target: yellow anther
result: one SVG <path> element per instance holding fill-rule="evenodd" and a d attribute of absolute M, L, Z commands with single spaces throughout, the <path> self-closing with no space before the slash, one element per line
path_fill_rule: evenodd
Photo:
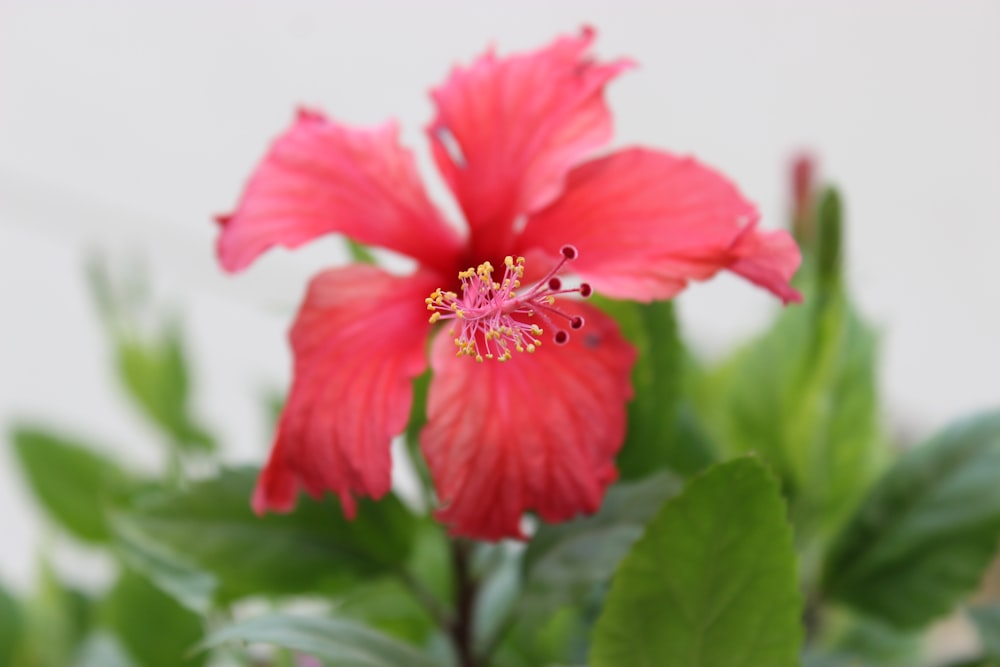
<path fill-rule="evenodd" d="M 532 343 L 533 344 L 528 344 L 526 348 L 525 348 L 528 353 L 534 353 L 536 350 L 536 345 Z"/>
<path fill-rule="evenodd" d="M 429 321 L 429 323 L 433 324 L 439 321 L 441 317 L 441 313 L 439 312 L 435 312 L 430 316 Z"/>

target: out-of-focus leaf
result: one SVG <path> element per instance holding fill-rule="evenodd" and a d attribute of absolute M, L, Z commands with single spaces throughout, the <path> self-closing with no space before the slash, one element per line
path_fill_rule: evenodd
<path fill-rule="evenodd" d="M 408 443 L 417 446 L 419 439 L 419 434 L 426 422 L 426 409 L 427 395 L 432 374 L 428 371 L 414 379 L 413 394 L 413 399 L 411 409 L 411 415 L 405 433 L 405 437 Z"/>
<path fill-rule="evenodd" d="M 482 646 L 495 645 L 501 633 L 505 632 L 508 619 L 522 591 L 521 568 L 523 550 L 521 546 L 504 543 L 494 545 L 476 545 L 479 549 L 487 548 L 492 550 L 493 557 L 489 568 L 482 574 L 476 577 L 479 585 L 473 610 L 473 632 L 474 644 Z"/>
<path fill-rule="evenodd" d="M 727 447 L 730 454 L 756 452 L 765 457 L 784 483 L 800 538 L 820 537 L 825 541 L 841 526 L 860 499 L 885 455 L 879 422 L 876 392 L 876 339 L 851 308 L 842 294 L 824 302 L 807 298 L 806 304 L 784 310 L 775 327 L 715 372 L 708 375 L 699 388 L 705 423 L 713 426 L 716 441 Z"/>
<path fill-rule="evenodd" d="M 22 641 L 24 630 L 24 618 L 19 602 L 4 589 L 0 586 L 0 665 L 14 665 L 14 657 L 17 653 Z"/>
<path fill-rule="evenodd" d="M 195 565 L 183 555 L 145 533 L 140 525 L 128 517 L 119 517 L 114 522 L 113 529 L 115 533 L 119 556 L 131 567 L 141 573 L 191 611 L 204 615 L 211 609 L 219 586 L 217 577 Z"/>
<path fill-rule="evenodd" d="M 442 525 L 428 518 L 419 522 L 408 568 L 410 572 L 426 586 L 428 592 L 440 600 L 452 600 L 454 596 L 454 586 L 450 544 Z"/>
<path fill-rule="evenodd" d="M 662 301 L 646 304 L 618 301 L 595 297 L 595 303 L 618 321 L 624 333 L 637 349 L 639 356 L 632 375 L 635 397 L 628 405 L 628 428 L 626 440 L 616 461 L 622 479 L 637 479 L 664 467 L 686 476 L 697 472 L 712 462 L 713 456 L 704 439 L 689 437 L 690 433 L 682 433 L 679 421 L 683 405 L 681 391 L 686 364 L 685 351 L 679 336 L 677 321 L 672 302 Z"/>
<path fill-rule="evenodd" d="M 996 471 L 1000 469 L 1000 410 L 957 422 L 925 444 L 906 453 L 873 488 L 859 510 L 832 547 L 826 566 L 823 584 L 827 595 L 900 628 L 918 628 L 951 610 L 962 596 L 974 588 L 996 551 L 1000 530 L 1000 491 Z"/>
<path fill-rule="evenodd" d="M 106 508 L 113 499 L 124 492 L 127 484 L 125 476 L 111 461 L 99 455 L 91 448 L 77 441 L 54 434 L 40 428 L 24 426 L 13 429 L 11 436 L 15 451 L 33 491 L 43 507 L 58 524 L 80 539 L 92 542 L 102 542 L 110 538 L 106 517 Z"/>
<path fill-rule="evenodd" d="M 949 663 L 942 667 L 1000 667 L 1000 659 L 989 657 L 980 657 L 966 660 L 962 660 L 958 662 Z M 880 666 L 873 666 L 876 667 L 882 667 Z"/>
<path fill-rule="evenodd" d="M 145 341 L 134 337 L 124 336 L 117 341 L 117 359 L 119 373 L 123 383 L 139 408 L 168 435 L 172 444 L 185 451 L 212 451 L 216 445 L 210 435 L 190 414 L 188 363 L 179 326 L 170 323 L 156 340 Z"/>
<path fill-rule="evenodd" d="M 713 429 L 713 438 L 731 454 L 754 452 L 763 455 L 779 476 L 789 500 L 797 538 L 808 550 L 805 572 L 811 580 L 818 565 L 817 555 L 847 519 L 887 456 L 880 425 L 876 383 L 877 357 L 876 337 L 854 310 L 844 290 L 841 275 L 841 208 L 834 190 L 825 194 L 819 210 L 819 261 L 804 265 L 799 276 L 805 304 L 786 308 L 770 331 L 742 350 L 722 366 L 695 381 L 704 423 Z"/>
<path fill-rule="evenodd" d="M 378 501 L 360 500 L 356 520 L 346 520 L 337 502 L 329 498 L 319 503 L 302 497 L 293 512 L 257 517 L 250 508 L 250 500 L 258 473 L 257 469 L 241 468 L 222 471 L 217 477 L 198 482 L 183 491 L 152 494 L 137 498 L 132 509 L 115 520 L 123 541 L 134 544 L 140 536 L 147 552 L 154 551 L 161 556 L 173 554 L 176 562 L 210 573 L 217 583 L 216 597 L 226 600 L 246 595 L 313 593 L 339 588 L 338 584 L 359 577 L 373 576 L 397 570 L 408 559 L 415 532 L 416 520 L 392 494 Z"/>
<path fill-rule="evenodd" d="M 404 435 L 407 454 L 422 487 L 424 502 L 430 504 L 434 486 L 425 460 L 419 447 L 419 435 L 427 420 L 426 413 L 427 398 L 432 372 L 428 370 L 413 380 L 413 397 L 409 420 Z"/>
<path fill-rule="evenodd" d="M 280 418 L 286 402 L 286 397 L 284 393 L 273 390 L 265 393 L 263 397 L 265 412 L 267 418 L 268 432 L 272 433 L 276 431 Z"/>
<path fill-rule="evenodd" d="M 215 647 L 234 641 L 271 644 L 316 657 L 334 667 L 441 667 L 437 663 L 413 647 L 356 622 L 340 618 L 303 617 L 284 615 L 268 615 L 236 623 L 212 633 L 202 644 L 203 648 Z"/>
<path fill-rule="evenodd" d="M 169 320 L 159 325 L 153 334 L 147 333 L 149 296 L 144 273 L 135 266 L 130 274 L 113 280 L 102 257 L 92 257 L 88 263 L 87 274 L 90 288 L 114 347 L 118 373 L 124 387 L 139 409 L 168 436 L 169 444 L 181 451 L 212 451 L 215 447 L 214 439 L 192 415 L 190 408 L 188 363 L 181 330 L 177 320 Z"/>
<path fill-rule="evenodd" d="M 974 606 L 967 609 L 968 614 L 974 623 L 976 627 L 983 646 L 983 651 L 986 656 L 1000 661 L 1000 604 L 995 603 L 990 605 Z"/>
<path fill-rule="evenodd" d="M 99 632 L 89 636 L 82 645 L 72 664 L 72 667 L 137 667 L 136 663 L 131 660 L 125 650 L 114 637 L 103 632 Z"/>
<path fill-rule="evenodd" d="M 821 294 L 839 289 L 843 272 L 843 214 L 840 196 L 836 189 L 828 188 L 821 197 L 818 208 L 818 231 L 816 264 L 817 280 Z"/>
<path fill-rule="evenodd" d="M 338 616 L 347 617 L 410 643 L 421 645 L 436 628 L 433 621 L 397 578 L 381 577 L 376 579 L 364 580 L 338 596 L 335 603 Z"/>
<path fill-rule="evenodd" d="M 21 649 L 18 654 L 21 663 L 33 667 L 60 667 L 71 663 L 85 637 L 90 633 L 93 623 L 93 603 L 86 595 L 70 587 L 60 580 L 46 559 L 40 559 L 39 579 L 34 593 L 27 603 L 25 609 L 25 629 Z"/>
<path fill-rule="evenodd" d="M 108 624 L 114 631 L 136 663 L 149 667 L 175 667 L 188 666 L 195 667 L 205 663 L 204 654 L 188 655 L 189 650 L 202 638 L 202 623 L 198 617 L 144 578 L 126 569 L 120 577 L 104 602 L 103 612 Z"/>
<path fill-rule="evenodd" d="M 591 667 L 646 665 L 661 667 L 731 667 L 736 666 L 797 667 L 803 640 L 802 598 L 799 592 L 792 535 L 778 483 L 757 459 L 748 457 L 715 466 L 692 480 L 681 495 L 667 502 L 617 569 L 603 612 L 595 627 L 590 658 Z"/>
<path fill-rule="evenodd" d="M 529 544 L 524 557 L 524 586 L 519 608 L 525 611 L 548 613 L 563 606 L 580 604 L 596 586 L 604 586 L 622 559 L 642 533 L 646 524 L 661 508 L 665 500 L 680 492 L 681 481 L 664 470 L 643 480 L 618 483 L 610 488 L 599 511 L 595 515 L 560 524 L 543 524 Z"/>
<path fill-rule="evenodd" d="M 533 623 L 521 623 L 514 626 L 497 649 L 489 663 L 498 667 L 555 667 L 585 664 L 588 635 L 589 629 L 583 621 L 579 610 L 571 608 L 564 608 L 549 616 L 539 617 Z"/>
<path fill-rule="evenodd" d="M 342 237 L 346 244 L 352 259 L 355 263 L 372 264 L 377 264 L 377 259 L 367 246 L 356 241 L 348 236 Z"/>
<path fill-rule="evenodd" d="M 869 617 L 848 615 L 844 610 L 836 610 L 835 618 L 829 618 L 834 610 L 826 609 L 826 622 L 836 627 L 832 635 L 821 642 L 813 642 L 804 655 L 804 667 L 911 667 L 921 663 L 922 637 L 919 632 L 901 631 Z"/>

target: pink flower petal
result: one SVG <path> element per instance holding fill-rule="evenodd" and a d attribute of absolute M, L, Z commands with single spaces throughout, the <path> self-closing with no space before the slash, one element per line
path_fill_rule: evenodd
<path fill-rule="evenodd" d="M 428 397 L 428 421 L 420 440 L 442 505 L 436 516 L 456 535 L 491 540 L 522 536 L 519 524 L 524 511 L 535 510 L 546 521 L 555 522 L 598 510 L 605 489 L 616 477 L 614 458 L 623 441 L 626 425 L 625 403 L 632 395 L 630 374 L 636 351 L 622 337 L 615 322 L 594 307 L 562 300 L 559 307 L 571 314 L 582 314 L 587 322 L 582 330 L 573 332 L 568 344 L 556 346 L 547 330 L 543 344 L 534 354 L 518 353 L 509 361 L 476 363 L 469 357 L 456 357 L 452 337 L 445 331 L 434 340 L 431 363 L 434 373 Z"/>
<path fill-rule="evenodd" d="M 623 59 L 607 64 L 596 64 L 586 53 L 595 37 L 593 31 L 585 28 L 578 37 L 561 37 L 542 50 L 500 58 L 490 51 L 466 68 L 457 67 L 445 83 L 431 92 L 439 113 L 428 128 L 435 160 L 461 205 L 473 232 L 474 255 L 504 255 L 510 241 L 516 217 L 544 206 L 560 194 L 566 172 L 589 152 L 605 144 L 611 136 L 611 117 L 603 99 L 604 85 L 632 63 Z"/>
<path fill-rule="evenodd" d="M 253 504 L 258 514 L 267 510 L 288 511 L 294 506 L 298 487 L 302 486 L 315 498 L 330 490 L 340 497 L 346 515 L 353 516 L 355 509 L 354 494 L 378 498 L 390 489 L 390 439 L 403 431 L 408 420 L 412 398 L 412 380 L 427 367 L 425 343 L 429 330 L 424 299 L 439 280 L 427 271 L 405 277 L 393 276 L 372 266 L 354 265 L 324 272 L 314 278 L 290 334 L 295 361 L 293 387 L 280 420 L 274 448 L 256 489 Z"/>
<path fill-rule="evenodd" d="M 218 218 L 223 227 L 218 240 L 218 255 L 224 268 L 233 272 L 244 268 L 266 249 L 278 244 L 292 249 L 322 235 L 335 232 L 343 233 L 360 242 L 388 248 L 416 258 L 427 266 L 451 269 L 462 240 L 456 231 L 448 226 L 427 198 L 419 179 L 412 154 L 398 144 L 398 129 L 392 121 L 374 129 L 353 129 L 328 120 L 317 112 L 301 111 L 291 127 L 274 142 L 251 178 L 234 214 Z"/>
<path fill-rule="evenodd" d="M 793 237 L 783 230 L 761 231 L 754 224 L 748 226 L 732 245 L 730 251 L 735 260 L 728 269 L 779 296 L 785 304 L 802 301 L 802 295 L 790 286 L 789 282 L 799 266 L 801 259 L 800 251 Z"/>
<path fill-rule="evenodd" d="M 599 292 L 612 297 L 647 301 L 673 297 L 692 280 L 705 280 L 722 269 L 730 269 L 768 289 L 786 301 L 799 299 L 788 283 L 800 262 L 799 250 L 786 231 L 764 232 L 756 230 L 757 211 L 725 177 L 690 158 L 680 158 L 664 152 L 636 148 L 626 150 L 583 164 L 569 174 L 566 190 L 561 198 L 529 219 L 519 242 L 518 252 L 530 257 L 532 249 L 554 256 L 563 244 L 575 244 L 580 255 L 571 268 Z"/>

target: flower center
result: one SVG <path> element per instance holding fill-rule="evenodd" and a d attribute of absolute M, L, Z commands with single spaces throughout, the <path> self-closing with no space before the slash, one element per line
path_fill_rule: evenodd
<path fill-rule="evenodd" d="M 577 258 L 579 253 L 574 246 L 566 245 L 561 248 L 561 260 L 541 279 L 522 292 L 520 288 L 524 272 L 524 258 L 507 256 L 504 261 L 504 275 L 499 281 L 493 279 L 494 267 L 488 261 L 459 273 L 461 294 L 438 288 L 425 300 L 428 310 L 433 311 L 428 321 L 432 324 L 442 320 L 455 320 L 450 332 L 458 349 L 458 356 L 472 356 L 480 363 L 485 359 L 509 360 L 513 351 L 533 353 L 542 343 L 543 325 L 554 329 L 553 340 L 559 345 L 569 341 L 569 329 L 578 330 L 585 325 L 582 317 L 565 313 L 556 306 L 556 296 L 574 293 L 586 298 L 593 292 L 588 283 L 566 290 L 558 275 L 567 263 Z"/>

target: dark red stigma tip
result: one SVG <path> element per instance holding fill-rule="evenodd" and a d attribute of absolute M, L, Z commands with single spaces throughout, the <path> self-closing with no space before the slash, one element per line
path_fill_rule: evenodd
<path fill-rule="evenodd" d="M 586 298 L 592 295 L 593 290 L 590 284 L 585 282 L 580 284 L 579 289 L 579 293 L 581 297 Z"/>
<path fill-rule="evenodd" d="M 567 244 L 563 246 L 560 250 L 561 254 L 568 260 L 575 260 L 579 256 L 579 252 L 575 246 Z"/>
<path fill-rule="evenodd" d="M 552 277 L 548 282 L 548 289 L 555 291 L 560 290 L 562 286 L 562 282 L 560 278 L 556 277 Z"/>
<path fill-rule="evenodd" d="M 570 321 L 570 325 L 572 329 L 577 330 L 581 329 L 584 325 L 585 322 L 583 317 L 578 316 L 574 316 Z"/>
<path fill-rule="evenodd" d="M 553 339 L 556 344 L 561 345 L 566 344 L 569 339 L 569 333 L 563 330 L 560 330 L 554 333 Z"/>

